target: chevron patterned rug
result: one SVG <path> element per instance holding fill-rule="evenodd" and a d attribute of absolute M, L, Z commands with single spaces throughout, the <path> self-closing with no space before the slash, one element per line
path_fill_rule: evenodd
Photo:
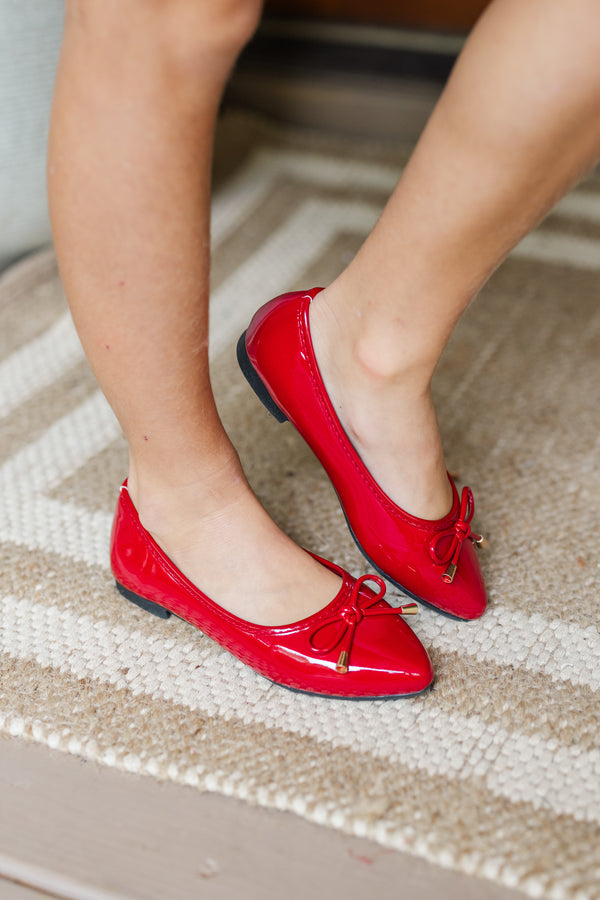
<path fill-rule="evenodd" d="M 483 560 L 492 603 L 482 620 L 466 625 L 422 609 L 414 627 L 432 654 L 438 675 L 434 691 L 410 701 L 350 703 L 298 695 L 269 684 L 180 619 L 162 622 L 121 601 L 110 579 L 107 549 L 112 510 L 126 466 L 126 449 L 117 424 L 94 382 L 69 319 L 52 251 L 44 251 L 7 271 L 0 280 L 0 598 L 0 727 L 4 732 L 122 769 L 222 793 L 285 811 L 544 898 L 600 899 L 600 637 L 598 629 L 598 538 L 600 531 L 600 177 L 592 176 L 561 202 L 553 214 L 517 248 L 461 322 L 440 367 L 435 388 L 450 468 L 468 480 L 477 498 L 477 526 L 491 538 Z M 407 151 L 302 135 L 231 114 L 223 122 L 218 147 L 213 226 L 212 363 L 218 405 L 254 488 L 277 521 L 299 542 L 359 573 L 367 570 L 345 527 L 337 501 L 318 463 L 289 425 L 279 426 L 254 399 L 235 364 L 234 343 L 254 309 L 273 294 L 329 281 L 349 259 L 373 224 L 398 176 Z"/>

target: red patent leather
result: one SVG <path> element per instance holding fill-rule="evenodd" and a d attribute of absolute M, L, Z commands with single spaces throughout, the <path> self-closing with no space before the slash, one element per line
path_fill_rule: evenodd
<path fill-rule="evenodd" d="M 337 493 L 353 536 L 366 558 L 386 577 L 408 594 L 446 614 L 462 619 L 473 619 L 482 615 L 486 607 L 486 592 L 474 543 L 482 539 L 469 530 L 474 506 L 469 488 L 464 490 L 462 504 L 452 478 L 453 503 L 451 511 L 443 519 L 432 521 L 412 516 L 396 505 L 379 487 L 352 446 L 327 395 L 313 350 L 309 324 L 309 304 L 320 288 L 305 292 L 284 294 L 267 303 L 254 316 L 244 338 L 248 361 L 276 404 L 303 436 L 325 468 Z"/>
<path fill-rule="evenodd" d="M 416 636 L 400 617 L 402 609 L 393 609 L 383 598 L 385 586 L 381 579 L 371 575 L 355 579 L 341 568 L 316 556 L 316 560 L 342 577 L 342 587 L 332 602 L 315 615 L 289 625 L 268 627 L 246 622 L 217 605 L 183 575 L 144 529 L 124 484 L 121 490 L 113 524 L 111 543 L 111 565 L 117 583 L 131 594 L 164 608 L 195 626 L 265 677 L 277 683 L 296 690 L 329 696 L 359 699 L 406 696 L 421 692 L 432 684 L 433 672 L 427 653 Z M 380 590 L 376 594 L 364 583 L 371 578 L 377 582 Z"/>

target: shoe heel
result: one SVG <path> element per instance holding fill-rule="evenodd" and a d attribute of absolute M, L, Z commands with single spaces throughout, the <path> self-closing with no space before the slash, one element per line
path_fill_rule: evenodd
<path fill-rule="evenodd" d="M 165 608 L 142 597 L 127 589 L 117 582 L 116 581 L 116 586 L 121 595 L 139 607 L 149 612 L 158 617 L 165 619 L 169 618 L 171 616 L 171 612 Z"/>
<path fill-rule="evenodd" d="M 258 398 L 269 412 L 276 418 L 278 422 L 283 423 L 287 421 L 287 417 L 277 405 L 271 396 L 252 365 L 248 356 L 245 342 L 246 332 L 244 332 L 239 339 L 237 345 L 237 359 L 241 370 L 246 379 Z"/>

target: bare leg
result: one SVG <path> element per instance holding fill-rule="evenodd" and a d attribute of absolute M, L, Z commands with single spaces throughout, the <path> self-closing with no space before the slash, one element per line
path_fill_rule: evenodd
<path fill-rule="evenodd" d="M 129 490 L 144 525 L 187 576 L 217 602 L 246 619 L 264 624 L 279 624 L 299 619 L 326 605 L 339 589 L 339 579 L 298 548 L 274 525 L 251 492 L 215 409 L 208 373 L 208 302 L 210 165 L 214 125 L 223 86 L 235 57 L 254 29 L 260 10 L 260 0 L 68 0 L 64 43 L 57 80 L 50 139 L 48 173 L 53 231 L 65 289 L 83 345 L 96 375 L 123 428 L 130 450 Z"/>
<path fill-rule="evenodd" d="M 473 31 L 444 92 L 381 219 L 347 270 L 311 304 L 311 326 L 320 368 L 344 426 L 371 472 L 389 495 L 410 513 L 433 519 L 446 514 L 451 503 L 439 431 L 430 393 L 431 378 L 443 349 L 461 313 L 508 252 L 600 155 L 600 33 L 597 0 L 494 0 Z"/>

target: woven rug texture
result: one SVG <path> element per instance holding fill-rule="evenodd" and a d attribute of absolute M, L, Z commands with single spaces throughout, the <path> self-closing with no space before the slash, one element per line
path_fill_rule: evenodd
<path fill-rule="evenodd" d="M 479 622 L 458 623 L 424 608 L 411 624 L 430 651 L 438 675 L 433 691 L 414 700 L 350 703 L 295 694 L 267 682 L 185 622 L 158 620 L 124 601 L 115 591 L 107 562 L 111 516 L 127 463 L 124 439 L 86 364 L 69 316 L 51 249 L 17 264 L 0 278 L 0 727 L 5 732 L 111 766 L 270 806 L 521 890 L 533 897 L 600 899 L 600 637 L 597 624 L 600 514 L 600 177 L 592 174 L 511 255 L 461 321 L 440 366 L 434 387 L 449 467 L 471 485 L 477 502 L 476 525 L 491 541 L 481 557 L 490 595 L 489 611 Z M 276 293 L 329 282 L 346 264 L 374 223 L 398 176 L 409 149 L 353 143 L 281 129 L 231 113 L 221 122 L 214 199 L 211 346 L 214 387 L 221 413 L 254 488 L 272 515 L 296 541 L 360 574 L 369 570 L 348 533 L 340 507 L 321 467 L 291 426 L 277 424 L 256 400 L 236 367 L 234 344 L 255 309 Z"/>

